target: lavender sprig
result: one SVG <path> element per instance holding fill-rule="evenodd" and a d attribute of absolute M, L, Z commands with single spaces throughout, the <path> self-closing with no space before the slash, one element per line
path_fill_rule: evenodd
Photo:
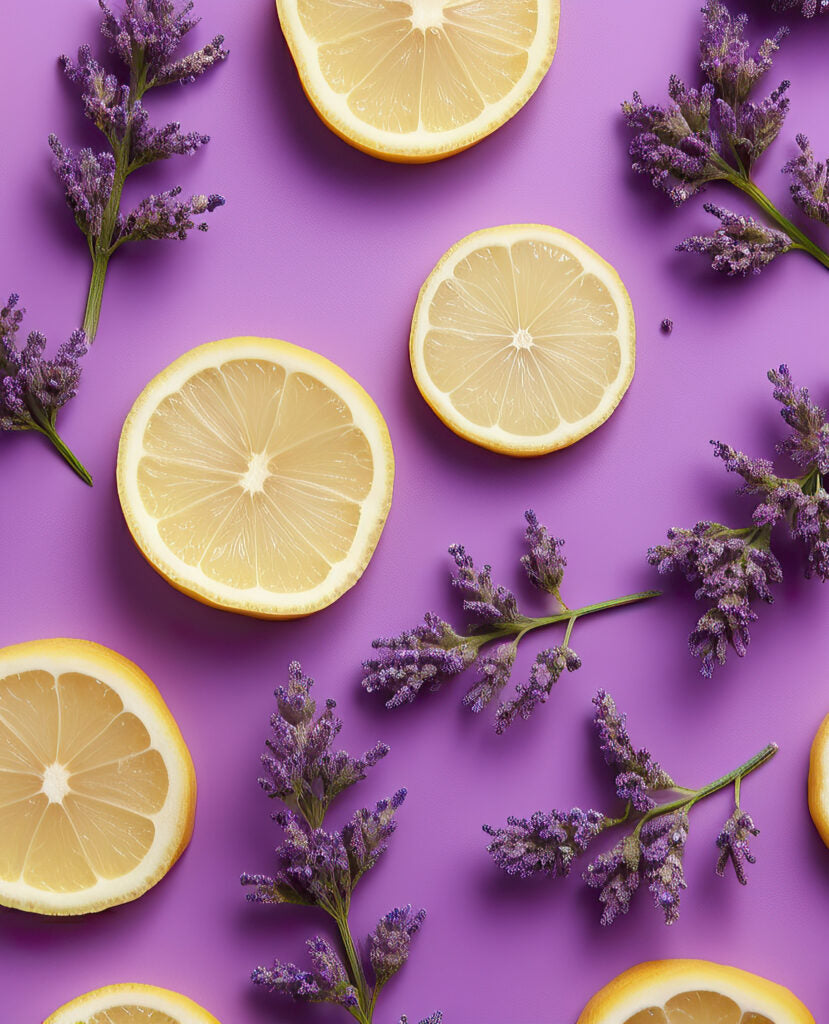
<path fill-rule="evenodd" d="M 423 688 L 437 690 L 445 682 L 474 667 L 478 677 L 463 697 L 463 703 L 478 714 L 499 698 L 509 682 L 520 640 L 530 631 L 561 623 L 565 628 L 562 643 L 538 653 L 527 683 L 518 683 L 513 697 L 500 702 L 495 719 L 496 732 L 503 733 L 517 718 L 529 719 L 535 709 L 546 701 L 561 675 L 581 668 L 581 658 L 568 646 L 577 619 L 658 596 L 658 591 L 640 592 L 572 609 L 562 599 L 560 590 L 566 565 L 563 549 L 564 541 L 551 535 L 532 510 L 525 512 L 527 552 L 519 559 L 531 583 L 552 598 L 556 610 L 550 615 L 528 616 L 521 613 L 514 593 L 493 581 L 491 565 L 478 569 L 464 547 L 456 544 L 448 548 L 456 566 L 450 577 L 453 589 L 461 594 L 463 610 L 472 621 L 463 633 L 434 613 L 427 613 L 423 623 L 396 636 L 376 638 L 372 645 L 377 654 L 363 662 L 365 690 L 386 694 L 386 707 L 395 708 L 414 701 Z"/>
<path fill-rule="evenodd" d="M 74 331 L 68 341 L 59 346 L 53 359 L 44 357 L 46 338 L 36 330 L 30 333 L 22 349 L 17 347 L 16 337 L 26 310 L 18 306 L 19 296 L 13 292 L 0 312 L 0 431 L 34 430 L 46 437 L 78 476 L 88 485 L 92 485 L 91 475 L 68 447 L 57 432 L 56 421 L 58 412 L 76 393 L 81 374 L 80 361 L 87 349 L 84 331 Z"/>
<path fill-rule="evenodd" d="M 573 865 L 604 833 L 625 826 L 629 831 L 609 850 L 598 854 L 581 875 L 589 887 L 597 890 L 602 909 L 601 924 L 608 925 L 629 911 L 633 898 L 644 880 L 667 925 L 675 923 L 679 916 L 681 892 L 687 887 L 683 866 L 683 856 L 689 833 L 689 813 L 696 804 L 733 784 L 736 809 L 715 842 L 720 854 L 716 869 L 721 876 L 729 859 L 734 865 L 739 882 L 746 884 L 744 863 L 755 863 L 748 847 L 748 837 L 760 834 L 750 817 L 740 809 L 740 789 L 742 780 L 776 754 L 778 747 L 772 743 L 736 769 L 698 790 L 678 786 L 646 749 L 635 750 L 627 732 L 626 723 L 609 694 L 600 690 L 594 699 L 594 722 L 604 762 L 614 771 L 616 796 L 627 803 L 621 816 L 611 817 L 598 810 L 539 811 L 528 818 L 509 817 L 505 827 L 482 826 L 490 841 L 486 847 L 496 865 L 509 875 L 524 879 L 538 875 L 555 878 L 568 876 Z"/>
<path fill-rule="evenodd" d="M 751 625 L 758 619 L 754 601 L 774 602 L 771 587 L 783 580 L 782 568 L 771 547 L 772 532 L 779 523 L 787 525 L 791 538 L 803 544 L 806 555 L 805 576 L 829 580 L 829 499 L 824 480 L 829 468 L 829 422 L 826 410 L 814 404 L 806 388 L 796 388 L 786 364 L 767 374 L 773 386 L 773 396 L 781 405 L 781 416 L 792 431 L 777 447 L 778 453 L 787 456 L 805 472 L 796 477 L 779 477 L 768 459 L 753 459 L 721 442 L 713 442 L 715 453 L 729 472 L 737 473 L 744 481 L 738 493 L 757 496 L 751 525 L 740 529 L 702 520 L 691 529 L 673 528 L 667 534 L 668 543 L 649 548 L 648 561 L 661 573 L 677 571 L 695 585 L 695 598 L 710 604 L 688 638 L 691 654 L 701 659 L 701 674 L 710 678 L 717 664 L 725 666 L 729 648 L 742 658 L 748 651 Z"/>
<path fill-rule="evenodd" d="M 776 10 L 780 11 L 798 7 L 805 18 L 809 18 L 813 17 L 817 14 L 824 14 L 829 12 L 829 0 L 772 0 L 772 7 Z"/>
<path fill-rule="evenodd" d="M 789 30 L 784 28 L 762 42 L 753 53 L 745 34 L 747 15 L 732 16 L 723 0 L 707 0 L 702 9 L 704 25 L 700 43 L 700 68 L 706 80 L 699 89 L 689 87 L 673 74 L 668 85 L 669 102 L 663 106 L 645 104 L 638 93 L 621 105 L 625 119 L 634 134 L 629 148 L 633 170 L 648 176 L 654 186 L 665 192 L 677 207 L 713 182 L 723 182 L 741 191 L 758 206 L 775 228 L 710 202 L 703 207 L 721 222 L 712 233 L 693 235 L 677 245 L 678 250 L 709 255 L 713 268 L 731 276 L 757 274 L 785 252 L 803 250 L 829 269 L 829 254 L 788 219 L 751 179 L 754 165 L 779 134 L 789 108 L 787 80 L 758 102 L 751 98 L 756 87 L 772 67 L 773 57 Z M 824 224 L 829 223 L 829 204 L 825 199 L 826 164 L 816 161 L 806 137 L 796 136 L 801 155 L 785 164 L 782 171 L 792 176 L 791 194 L 800 211 Z M 805 0 L 805 8 L 816 9 L 818 0 Z"/>
<path fill-rule="evenodd" d="M 252 981 L 276 993 L 307 1002 L 327 1002 L 343 1007 L 361 1024 L 372 1024 L 379 991 L 408 961 L 410 943 L 425 919 L 425 910 L 414 911 L 410 905 L 392 910 L 382 917 L 368 939 L 368 954 L 361 954 L 350 927 L 349 912 L 354 892 L 361 877 L 378 863 L 396 829 L 396 813 L 407 795 L 404 788 L 370 808 L 358 809 L 341 829 L 329 833 L 322 825 L 331 803 L 344 791 L 365 778 L 366 771 L 389 753 L 387 745 L 379 743 L 360 758 L 331 748 L 343 724 L 334 714 L 335 702 L 328 699 L 319 715 L 311 693 L 314 683 L 295 661 L 289 667 L 289 683 L 276 689 L 277 708 L 271 719 L 272 734 L 262 759 L 266 774 L 258 781 L 268 796 L 282 801 L 288 808 L 273 815 L 284 835 L 275 852 L 274 874 L 243 874 L 240 882 L 251 889 L 246 899 L 261 904 L 289 903 L 320 909 L 334 921 L 340 940 L 341 956 L 325 937 L 316 936 L 307 942 L 311 969 L 276 960 L 270 967 L 261 966 L 252 971 Z M 441 1024 L 439 1012 L 420 1024 Z"/>
<path fill-rule="evenodd" d="M 53 134 L 48 140 L 55 158 L 55 170 L 64 190 L 66 201 L 87 241 L 92 259 L 92 272 L 83 325 L 88 341 L 93 341 L 97 332 L 106 275 L 111 255 L 126 242 L 148 239 L 185 239 L 192 229 L 207 230 L 207 222 L 195 220 L 225 203 L 222 195 L 197 195 L 182 200 L 179 187 L 145 198 L 130 212 L 121 211 L 122 191 L 127 177 L 143 166 L 178 155 L 192 155 L 208 142 L 210 137 L 198 132 L 183 132 L 178 121 L 154 128 L 142 100 L 149 90 L 169 83 L 191 83 L 228 56 L 221 35 L 197 51 L 181 58 L 175 56 L 185 36 L 200 20 L 192 16 L 192 0 L 177 10 L 174 0 L 124 0 L 123 12 L 117 15 L 104 0 L 98 0 L 103 15 L 102 30 L 112 52 L 127 69 L 123 79 L 106 71 L 86 44 L 80 47 L 76 61 L 65 55 L 60 58 L 65 74 L 80 90 L 85 115 L 103 133 L 110 150 L 97 153 L 87 147 L 74 153 Z"/>

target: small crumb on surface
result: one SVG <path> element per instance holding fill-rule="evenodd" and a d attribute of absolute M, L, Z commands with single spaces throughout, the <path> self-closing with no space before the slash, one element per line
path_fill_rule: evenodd
<path fill-rule="evenodd" d="M 662 320 L 660 327 L 662 332 L 666 334 L 671 334 L 674 325 L 672 319 L 666 318 Z"/>

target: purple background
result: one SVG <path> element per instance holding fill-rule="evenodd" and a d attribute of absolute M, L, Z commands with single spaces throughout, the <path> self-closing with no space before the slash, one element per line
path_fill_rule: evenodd
<path fill-rule="evenodd" d="M 232 57 L 199 86 L 152 97 L 153 110 L 213 134 L 206 151 L 135 175 L 138 190 L 171 186 L 227 194 L 207 236 L 120 252 L 111 268 L 98 342 L 87 360 L 81 393 L 61 418 L 62 430 L 97 479 L 88 492 L 36 436 L 6 436 L 0 443 L 5 594 L 0 643 L 59 635 L 94 639 L 137 661 L 160 686 L 191 747 L 201 787 L 193 844 L 170 876 L 136 903 L 84 919 L 54 920 L 0 911 L 0 1000 L 3 1020 L 29 1024 L 81 992 L 112 982 L 140 979 L 189 993 L 226 1024 L 343 1020 L 338 1008 L 299 1008 L 251 989 L 248 971 L 275 956 L 303 961 L 303 940 L 325 924 L 314 912 L 245 904 L 238 873 L 268 869 L 277 832 L 255 778 L 275 686 L 295 657 L 341 705 L 346 745 L 360 750 L 383 737 L 393 752 L 332 816 L 405 785 L 410 792 L 392 848 L 359 889 L 352 918 L 361 935 L 391 906 L 409 901 L 430 911 L 408 965 L 382 996 L 377 1024 L 444 1009 L 447 1024 L 572 1022 L 592 993 L 625 967 L 646 958 L 694 956 L 736 964 L 789 985 L 822 1021 L 829 1013 L 825 952 L 829 857 L 811 824 L 804 799 L 809 743 L 827 708 L 825 642 L 829 592 L 802 577 L 799 556 L 790 554 L 775 608 L 763 609 L 748 658 L 705 682 L 685 649 L 696 610 L 686 587 L 667 580 L 663 599 L 578 624 L 573 638 L 585 668 L 565 680 L 535 719 L 502 738 L 459 706 L 462 683 L 395 714 L 359 690 L 360 665 L 373 636 L 412 624 L 428 606 L 449 614 L 445 548 L 460 539 L 535 607 L 542 607 L 518 580 L 522 511 L 530 505 L 568 542 L 567 599 L 576 605 L 654 585 L 643 554 L 670 526 L 709 516 L 739 523 L 750 507 L 710 455 L 710 436 L 764 454 L 782 432 L 764 372 L 783 359 L 827 401 L 826 271 L 801 254 L 787 257 L 758 280 L 720 280 L 700 258 L 673 253 L 675 241 L 708 223 L 699 201 L 678 212 L 629 171 L 617 103 L 638 86 L 647 100 L 662 98 L 670 71 L 692 75 L 699 0 L 564 3 L 558 57 L 536 96 L 512 122 L 468 153 L 428 167 L 387 165 L 350 149 L 320 124 L 302 95 L 271 4 L 199 0 L 199 39 L 224 31 Z M 395 499 L 386 531 L 362 583 L 331 608 L 301 622 L 268 623 L 211 610 L 175 592 L 143 562 L 124 527 L 113 483 L 116 445 L 123 418 L 144 383 L 180 353 L 201 342 L 244 332 L 281 337 L 326 354 L 371 392 L 388 420 L 398 459 Z M 410 314 L 420 285 L 444 249 L 475 228 L 516 221 L 550 222 L 583 238 L 617 267 L 632 296 L 638 323 L 639 363 L 630 392 L 608 424 L 570 450 L 532 462 L 498 457 L 455 438 L 430 412 L 413 386 L 406 353 Z M 589 731 L 590 697 L 603 685 L 630 711 L 633 731 L 684 785 L 702 785 L 776 739 L 782 752 L 744 786 L 744 803 L 762 827 L 748 889 L 714 877 L 714 837 L 731 809 L 727 793 L 695 809 L 687 859 L 689 888 L 679 925 L 666 930 L 644 891 L 629 917 L 602 931 L 594 896 L 579 881 L 515 883 L 500 877 L 486 855 L 480 825 L 549 806 L 608 805 L 611 792 Z M 1 5 L 0 289 L 19 291 L 30 312 L 25 323 L 59 342 L 79 323 L 87 281 L 86 251 L 51 175 L 45 137 L 53 129 L 72 145 L 94 138 L 54 58 L 85 40 L 99 41 L 93 0 Z M 763 164 L 759 181 L 786 205 L 781 166 L 802 129 L 825 151 L 828 23 L 797 22 L 773 75 L 794 79 L 789 123 Z M 527 638 L 516 675 L 525 674 L 539 644 Z M 776 25 L 757 2 L 754 25 Z M 665 315 L 676 321 L 670 338 L 658 332 Z"/>

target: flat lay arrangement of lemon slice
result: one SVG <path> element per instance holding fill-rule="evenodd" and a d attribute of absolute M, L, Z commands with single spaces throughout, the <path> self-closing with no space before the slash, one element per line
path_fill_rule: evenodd
<path fill-rule="evenodd" d="M 336 134 L 355 147 L 383 159 L 404 162 L 427 162 L 450 156 L 478 142 L 508 120 L 527 102 L 550 67 L 556 48 L 559 18 L 559 0 L 276 0 L 280 22 L 306 93 L 317 114 Z"/>
<path fill-rule="evenodd" d="M 548 225 L 506 225 L 476 232 L 459 241 L 441 259 L 421 289 L 413 317 L 410 344 L 412 371 L 421 394 L 444 423 L 459 436 L 493 451 L 516 456 L 535 456 L 568 446 L 594 430 L 612 414 L 631 382 L 635 363 L 635 329 L 632 303 L 616 271 L 581 240 Z"/>
<path fill-rule="evenodd" d="M 810 812 L 814 823 L 825 844 L 829 847 L 829 714 L 824 719 L 816 735 L 811 748 L 808 782 L 808 799 Z"/>
<path fill-rule="evenodd" d="M 0 905 L 43 914 L 72 915 L 94 912 L 135 899 L 159 881 L 183 852 L 192 834 L 197 788 L 191 758 L 177 725 L 155 686 L 137 666 L 108 648 L 81 640 L 55 639 L 20 644 L 0 650 Z"/>
<path fill-rule="evenodd" d="M 329 360 L 298 346 L 272 339 L 240 337 L 205 344 L 186 353 L 150 382 L 134 404 L 121 433 L 117 474 L 119 497 L 129 529 L 148 562 L 177 589 L 209 605 L 264 618 L 289 618 L 309 614 L 332 603 L 359 579 L 373 554 L 390 508 L 395 464 L 387 427 L 375 403 L 355 381 Z"/>
<path fill-rule="evenodd" d="M 578 1019 L 577 1024 L 815 1024 L 813 1015 L 788 989 L 737 968 L 699 960 L 663 960 L 640 964 L 621 974 L 592 998 Z"/>
<path fill-rule="evenodd" d="M 43 1024 L 219 1024 L 216 1018 L 190 999 L 175 992 L 143 984 L 128 983 L 108 986 L 91 992 L 74 999 L 53 1013 Z"/>

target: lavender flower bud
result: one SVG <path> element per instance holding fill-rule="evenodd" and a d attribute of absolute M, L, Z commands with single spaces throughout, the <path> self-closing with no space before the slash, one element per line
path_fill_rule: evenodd
<path fill-rule="evenodd" d="M 565 670 L 570 672 L 579 669 L 582 663 L 577 653 L 570 648 L 562 645 L 542 651 L 538 654 L 532 667 L 528 684 L 519 684 L 516 688 L 516 696 L 499 707 L 496 716 L 496 733 L 501 734 L 520 717 L 524 720 L 528 720 L 539 705 L 547 701 L 554 685 Z"/>
<path fill-rule="evenodd" d="M 472 559 L 461 544 L 450 545 L 449 551 L 455 562 L 458 571 L 451 573 L 451 584 L 462 594 L 464 610 L 473 617 L 480 626 L 490 626 L 513 622 L 520 618 L 515 597 L 507 588 L 494 585 L 491 574 L 491 566 L 485 564 L 482 570 L 476 570 Z"/>
<path fill-rule="evenodd" d="M 197 51 L 177 61 L 165 65 L 158 71 L 153 80 L 153 86 L 159 86 L 176 82 L 183 84 L 191 84 L 199 77 L 226 58 L 230 52 L 222 47 L 224 40 L 224 35 L 216 35 L 212 41 Z"/>
<path fill-rule="evenodd" d="M 475 713 L 481 712 L 503 689 L 509 680 L 516 655 L 516 647 L 514 642 L 500 644 L 492 654 L 480 657 L 477 664 L 481 677 L 472 686 L 463 698 L 463 703 Z"/>
<path fill-rule="evenodd" d="M 443 1015 L 441 1011 L 436 1011 L 435 1013 L 420 1021 L 419 1024 L 442 1024 L 443 1019 Z M 399 1024 L 408 1024 L 408 1018 L 404 1014 L 400 1019 Z"/>
<path fill-rule="evenodd" d="M 624 837 L 611 851 L 599 855 L 594 862 L 589 865 L 582 877 L 589 887 L 599 890 L 599 900 L 603 907 L 601 921 L 602 926 L 609 926 L 617 917 L 628 913 L 632 899 L 640 884 L 640 843 L 633 835 Z"/>
<path fill-rule="evenodd" d="M 96 154 L 87 147 L 76 154 L 63 146 L 54 134 L 49 136 L 49 144 L 55 156 L 55 171 L 64 189 L 66 201 L 81 231 L 90 239 L 96 239 L 101 232 L 104 211 L 112 193 L 115 169 L 115 158 L 109 153 Z"/>
<path fill-rule="evenodd" d="M 294 809 L 300 808 L 304 816 L 320 819 L 333 799 L 353 784 L 365 778 L 366 771 L 388 754 L 389 746 L 380 743 L 357 759 L 344 751 L 332 752 L 331 747 L 342 727 L 342 722 L 334 713 L 336 701 L 327 700 L 324 709 L 315 719 L 316 703 L 311 696 L 314 680 L 303 674 L 298 662 L 289 665 L 289 682 L 287 687 L 278 687 L 275 693 L 278 708 L 271 718 L 272 736 L 266 743 L 269 752 L 261 757 L 267 775 L 258 781 L 268 795 L 279 799 Z"/>
<path fill-rule="evenodd" d="M 365 809 L 357 810 L 342 831 L 343 846 L 347 853 L 352 888 L 363 874 L 374 866 L 386 850 L 390 838 L 398 826 L 393 817 L 404 801 L 407 794 L 406 789 L 400 789 L 391 797 L 378 802 L 373 810 Z"/>
<path fill-rule="evenodd" d="M 554 810 L 548 813 L 538 811 L 528 819 L 509 816 L 505 829 L 484 825 L 483 830 L 493 839 L 486 847 L 497 866 L 509 875 L 527 879 L 536 873 L 553 877 L 564 877 L 569 873 L 574 859 L 586 851 L 590 843 L 606 826 L 605 816 L 598 811 L 575 808 L 567 812 Z"/>
<path fill-rule="evenodd" d="M 791 249 L 791 240 L 783 233 L 766 227 L 750 216 L 742 216 L 707 202 L 704 209 L 718 218 L 723 225 L 711 235 L 690 236 L 676 246 L 678 251 L 694 252 L 710 256 L 713 268 L 730 276 L 757 274 L 776 258 Z"/>
<path fill-rule="evenodd" d="M 259 967 L 252 972 L 251 978 L 254 983 L 266 987 L 271 991 L 301 1001 L 312 1003 L 330 1002 L 346 1008 L 359 1006 L 356 988 L 350 983 L 345 968 L 337 954 L 325 938 L 318 936 L 306 942 L 313 969 L 307 972 L 293 964 L 274 961 L 271 968 Z"/>
<path fill-rule="evenodd" d="M 60 62 L 68 79 L 79 86 L 85 114 L 112 143 L 123 139 L 130 124 L 130 86 L 121 84 L 115 75 L 108 73 L 94 58 L 88 44 L 79 47 L 77 64 L 66 55 L 61 56 Z"/>
<path fill-rule="evenodd" d="M 207 225 L 204 221 L 196 225 L 193 218 L 225 204 L 225 199 L 218 195 L 205 196 L 200 194 L 187 200 L 179 200 L 182 189 L 178 186 L 159 194 L 148 196 L 126 217 L 117 244 L 127 241 L 150 239 L 186 239 L 188 232 L 197 226 L 199 230 L 207 230 Z"/>
<path fill-rule="evenodd" d="M 198 20 L 190 16 L 194 6 L 191 0 L 178 11 L 173 0 L 125 0 L 122 14 L 118 16 L 112 11 L 104 0 L 99 0 L 103 16 L 102 32 L 109 39 L 111 51 L 119 57 L 128 68 L 141 63 L 146 71 L 147 80 L 150 84 L 166 68 L 185 35 L 197 24 Z"/>
<path fill-rule="evenodd" d="M 769 370 L 768 377 L 774 387 L 773 396 L 782 406 L 781 416 L 794 432 L 777 446 L 777 450 L 802 467 L 816 466 L 821 475 L 829 473 L 829 427 L 826 410 L 812 403 L 808 389 L 804 387 L 795 389 L 788 366 L 783 364 L 776 370 Z"/>
<path fill-rule="evenodd" d="M 776 11 L 781 11 L 800 6 L 801 12 L 805 18 L 810 18 L 818 14 L 823 14 L 829 12 L 829 0 L 773 0 L 772 6 Z"/>
<path fill-rule="evenodd" d="M 540 524 L 533 510 L 527 510 L 524 515 L 528 525 L 525 532 L 525 539 L 530 549 L 528 553 L 521 557 L 521 562 L 531 582 L 535 586 L 558 597 L 566 565 L 566 559 L 563 553 L 564 539 L 550 536 L 546 527 Z"/>
<path fill-rule="evenodd" d="M 673 788 L 674 784 L 672 779 L 646 749 L 636 750 L 633 746 L 626 728 L 626 716 L 618 712 L 614 701 L 606 691 L 600 690 L 593 700 L 595 706 L 594 719 L 601 751 L 607 764 L 617 772 L 615 782 L 618 797 L 626 801 L 630 801 L 635 809 L 645 813 L 656 805 L 649 792 Z"/>
<path fill-rule="evenodd" d="M 645 876 L 657 907 L 663 911 L 666 925 L 674 924 L 679 918 L 681 891 L 688 887 L 684 877 L 683 860 L 684 850 L 688 835 L 688 813 L 683 809 L 674 813 L 660 815 L 645 822 L 640 831 L 640 840 Z"/>
<path fill-rule="evenodd" d="M 782 171 L 789 174 L 792 179 L 790 189 L 793 200 L 800 210 L 808 216 L 825 224 L 829 224 L 829 191 L 827 191 L 827 176 L 829 165 L 829 160 L 821 161 L 816 160 L 808 138 L 802 134 L 798 134 L 795 139 L 801 152 L 799 156 L 787 162 Z"/>
<path fill-rule="evenodd" d="M 732 530 L 717 523 L 699 522 L 690 530 L 674 528 L 668 531 L 668 544 L 649 548 L 648 560 L 660 573 L 679 571 L 690 581 L 699 583 L 695 595 L 698 600 L 709 600 L 715 603 L 699 620 L 688 641 L 691 653 L 702 660 L 701 672 L 708 678 L 712 675 L 715 662 L 724 665 L 729 646 L 741 657 L 746 654 L 750 640 L 749 627 L 758 617 L 750 605 L 755 596 L 771 604 L 770 584 L 782 581 L 782 568 L 769 547 L 767 534 L 751 531 Z M 766 468 L 756 464 L 754 470 Z"/>
<path fill-rule="evenodd" d="M 705 24 L 704 32 L 700 44 L 700 68 L 723 99 L 734 108 L 745 102 L 752 88 L 771 67 L 773 54 L 779 49 L 780 44 L 788 33 L 788 29 L 782 27 L 773 37 L 765 39 L 754 54 L 749 54 L 749 44 L 743 35 L 748 19 L 746 14 L 733 18 L 722 0 L 707 0 L 703 13 Z"/>
<path fill-rule="evenodd" d="M 728 863 L 732 863 L 738 880 L 742 886 L 747 884 L 744 863 L 755 864 L 756 858 L 752 855 L 749 844 L 750 838 L 759 835 L 751 816 L 737 808 L 724 825 L 715 843 L 720 851 L 716 869 L 718 875 L 723 877 Z"/>
<path fill-rule="evenodd" d="M 458 635 L 449 624 L 433 613 L 427 613 L 423 624 L 394 637 L 376 639 L 371 646 L 379 652 L 377 657 L 364 661 L 363 666 L 367 673 L 362 684 L 368 692 L 384 692 L 392 694 L 385 704 L 390 709 L 414 700 L 424 685 L 435 690 L 446 680 L 463 672 L 471 665 L 477 654 L 477 647 L 465 637 Z"/>
<path fill-rule="evenodd" d="M 13 293 L 0 311 L 0 430 L 41 429 L 46 419 L 53 424 L 58 410 L 76 395 L 81 375 L 80 359 L 87 351 L 84 331 L 74 331 L 68 341 L 59 346 L 54 358 L 50 360 L 44 357 L 46 339 L 40 332 L 31 332 L 22 350 L 17 349 L 16 338 L 25 310 L 18 308 L 19 295 Z"/>
<path fill-rule="evenodd" d="M 405 965 L 408 959 L 411 939 L 421 927 L 426 915 L 425 909 L 414 913 L 410 904 L 403 908 L 396 908 L 381 918 L 376 927 L 369 937 L 369 957 L 378 986 L 382 986 Z"/>
<path fill-rule="evenodd" d="M 154 128 L 149 123 L 149 115 L 141 102 L 136 100 L 132 112 L 132 129 L 130 139 L 130 162 L 133 169 L 155 161 L 167 159 L 175 155 L 191 156 L 210 141 L 210 136 L 197 132 L 182 133 L 180 122 L 170 122 L 160 128 Z"/>

